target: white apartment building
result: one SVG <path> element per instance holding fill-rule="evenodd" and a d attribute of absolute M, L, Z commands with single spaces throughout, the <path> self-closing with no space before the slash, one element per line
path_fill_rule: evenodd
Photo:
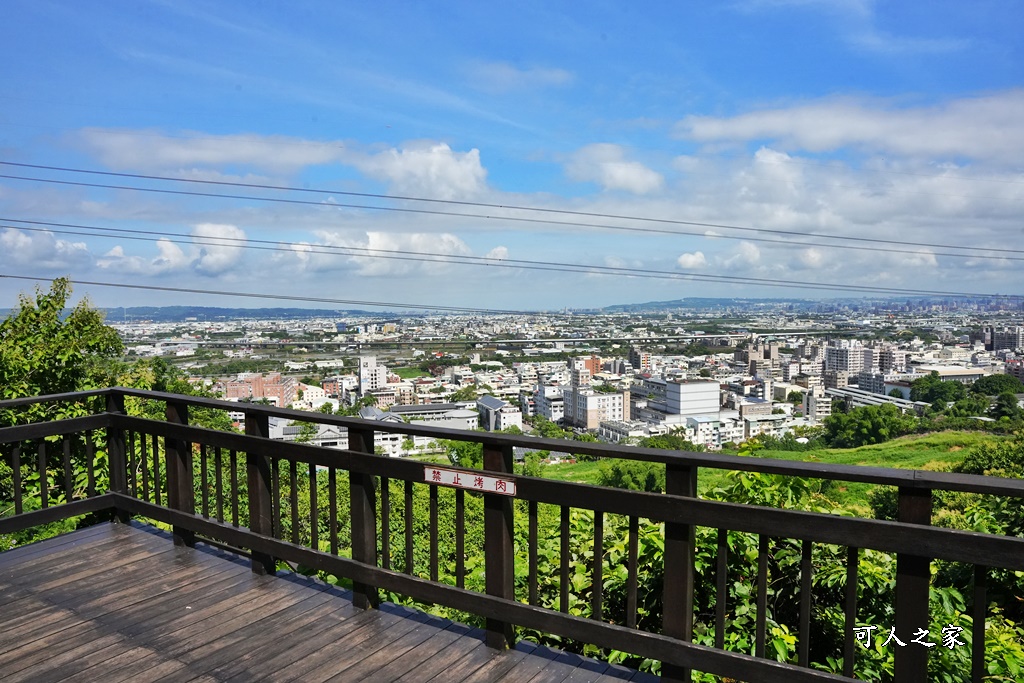
<path fill-rule="evenodd" d="M 831 398 L 826 395 L 822 387 L 818 386 L 808 390 L 803 399 L 802 406 L 802 411 L 805 417 L 812 422 L 819 423 L 831 414 L 832 410 Z"/>
<path fill-rule="evenodd" d="M 545 418 L 552 422 L 559 422 L 563 420 L 565 412 L 564 407 L 563 388 L 559 386 L 543 385 L 545 386 L 538 386 L 534 394 L 534 398 L 535 414 Z"/>
<path fill-rule="evenodd" d="M 564 421 L 575 427 L 590 430 L 596 430 L 602 421 L 622 421 L 625 417 L 624 412 L 625 406 L 629 405 L 629 392 L 599 393 L 586 387 L 563 389 L 564 413 Z"/>
<path fill-rule="evenodd" d="M 361 356 L 359 360 L 359 386 L 360 394 L 364 395 L 370 392 L 381 388 L 387 384 L 387 370 L 385 366 L 378 364 L 375 356 Z"/>

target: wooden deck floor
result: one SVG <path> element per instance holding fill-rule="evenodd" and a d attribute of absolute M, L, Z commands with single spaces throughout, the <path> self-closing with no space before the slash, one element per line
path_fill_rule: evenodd
<path fill-rule="evenodd" d="M 175 548 L 166 534 L 140 525 L 104 524 L 0 554 L 0 681 L 100 681 L 107 683 L 126 681 L 342 681 L 571 682 L 653 681 L 657 678 L 526 643 L 501 654 L 485 647 L 479 630 L 392 605 L 364 612 L 353 607 L 347 592 L 295 574 L 264 578 L 251 573 L 247 563 L 234 555 L 200 544 L 195 549 Z"/>

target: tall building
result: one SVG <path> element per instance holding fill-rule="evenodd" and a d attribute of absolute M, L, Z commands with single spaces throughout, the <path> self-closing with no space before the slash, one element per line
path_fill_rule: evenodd
<path fill-rule="evenodd" d="M 718 415 L 721 405 L 720 383 L 713 381 L 685 380 L 666 381 L 666 412 L 685 416 Z"/>
<path fill-rule="evenodd" d="M 359 359 L 359 386 L 360 394 L 364 395 L 375 390 L 382 388 L 387 382 L 387 370 L 385 366 L 378 364 L 375 356 L 361 356 Z"/>
<path fill-rule="evenodd" d="M 803 412 L 805 417 L 816 422 L 820 422 L 830 415 L 832 407 L 831 398 L 826 395 L 824 390 L 820 387 L 815 387 L 806 392 L 803 399 Z"/>
<path fill-rule="evenodd" d="M 986 349 L 994 351 L 1024 349 L 1024 327 L 1018 326 L 998 329 L 991 327 L 986 328 Z"/>
<path fill-rule="evenodd" d="M 574 427 L 590 430 L 597 430 L 603 421 L 623 421 L 625 416 L 625 409 L 629 404 L 629 392 L 603 393 L 596 392 L 586 387 L 573 387 L 563 390 L 564 412 L 564 422 Z"/>
<path fill-rule="evenodd" d="M 628 356 L 629 363 L 635 371 L 648 374 L 651 370 L 651 353 L 640 350 L 636 347 L 631 347 Z"/>

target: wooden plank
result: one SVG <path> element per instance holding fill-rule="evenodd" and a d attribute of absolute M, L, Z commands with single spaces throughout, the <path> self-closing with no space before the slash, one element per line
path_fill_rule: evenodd
<path fill-rule="evenodd" d="M 529 655 L 537 649 L 537 645 L 529 641 L 519 641 L 513 649 L 500 652 L 491 651 L 489 660 L 470 675 L 465 678 L 464 683 L 493 683 L 511 671 L 517 666 Z"/>
<path fill-rule="evenodd" d="M 415 626 L 417 622 L 378 610 L 367 610 L 343 622 L 336 628 L 324 632 L 320 638 L 308 640 L 300 645 L 307 654 L 299 660 L 294 660 L 284 668 L 266 674 L 266 681 L 282 681 L 300 680 L 304 682 L 324 681 L 358 660 L 366 644 L 375 642 L 391 631 L 393 641 Z"/>
<path fill-rule="evenodd" d="M 97 538 L 113 537 L 116 525 L 104 522 L 47 539 L 0 552 L 0 572 L 8 564 L 15 563 L 62 549 L 66 550 L 70 548 L 86 544 Z"/>
<path fill-rule="evenodd" d="M 299 599 L 270 606 L 259 605 L 259 610 L 249 611 L 248 618 L 241 621 L 233 620 L 227 625 L 198 634 L 198 639 L 188 638 L 190 646 L 184 649 L 170 649 L 165 652 L 186 663 L 186 669 L 165 679 L 164 683 L 188 680 L 198 672 L 220 679 L 217 668 L 229 666 L 244 654 L 259 650 L 266 643 L 276 638 L 294 643 L 303 640 L 302 629 L 308 624 L 310 619 L 319 616 L 318 609 L 332 597 L 317 590 L 298 594 Z"/>
<path fill-rule="evenodd" d="M 221 680 L 240 675 L 247 680 L 253 680 L 262 676 L 266 661 L 286 652 L 305 640 L 334 627 L 361 612 L 346 599 L 336 594 L 328 594 L 331 598 L 318 608 L 298 615 L 300 623 L 296 623 L 289 638 L 279 637 L 276 628 L 263 629 L 269 640 L 246 639 L 244 651 L 240 653 L 236 651 L 231 661 L 216 667 L 212 672 Z M 301 633 L 296 637 L 294 629 L 301 629 Z"/>
<path fill-rule="evenodd" d="M 460 667 L 464 673 L 470 673 L 484 663 L 489 656 L 488 647 L 484 640 L 485 634 L 478 629 L 472 629 L 460 624 L 454 624 L 442 633 L 452 633 L 455 639 L 449 645 L 438 649 L 434 655 L 396 680 L 405 683 L 425 683 L 432 680 L 455 681 L 461 680 Z"/>
<path fill-rule="evenodd" d="M 122 652 L 111 657 L 107 661 L 71 675 L 63 680 L 67 683 L 120 683 L 142 679 L 157 680 L 164 676 L 184 667 L 184 663 L 173 659 L 168 659 L 148 648 L 136 647 Z"/>
<path fill-rule="evenodd" d="M 324 681 L 345 682 L 349 680 L 347 672 L 350 667 L 359 662 L 367 651 L 380 647 L 388 650 L 392 643 L 415 627 L 424 617 L 429 618 L 426 614 L 421 617 L 399 617 L 399 622 L 387 628 L 381 633 L 357 647 L 354 651 L 336 652 L 329 662 L 317 669 L 302 677 L 303 683 L 323 683 Z M 394 680 L 378 671 L 371 678 L 371 680 Z M 343 647 L 348 645 L 349 637 L 343 643 Z"/>
<path fill-rule="evenodd" d="M 113 670 L 108 668 L 114 666 L 115 661 L 122 661 L 121 657 L 128 653 L 133 654 L 136 658 L 148 654 L 148 650 L 140 650 L 127 640 L 121 640 L 108 646 L 99 648 L 89 648 L 84 652 L 80 653 L 75 659 L 59 666 L 54 666 L 49 660 L 44 671 L 42 667 L 34 670 L 32 680 L 36 683 L 62 683 L 91 670 L 90 680 L 106 680 L 103 673 Z M 97 665 L 102 668 L 96 670 Z"/>
<path fill-rule="evenodd" d="M 438 657 L 443 650 L 458 639 L 460 633 L 451 629 L 455 627 L 455 623 L 437 620 L 439 622 L 433 633 L 428 638 L 399 657 L 394 659 L 376 672 L 373 679 L 383 681 L 396 681 L 418 667 L 423 666 L 433 658 Z"/>
<path fill-rule="evenodd" d="M 419 618 L 420 623 L 385 648 L 381 647 L 370 653 L 357 663 L 347 669 L 345 673 L 346 680 L 354 682 L 368 677 L 377 678 L 381 669 L 393 661 L 398 659 L 430 638 L 440 627 L 440 620 L 428 618 Z M 413 618 L 414 614 L 410 611 L 406 618 Z"/>
<path fill-rule="evenodd" d="M 382 618 L 387 613 L 376 610 L 358 610 L 356 613 L 324 630 L 302 640 L 279 654 L 260 660 L 259 665 L 260 677 L 265 680 L 280 681 L 287 680 L 290 675 L 300 675 L 316 666 L 311 660 L 320 656 L 321 651 L 346 643 L 349 635 Z M 247 671 L 228 678 L 229 681 L 244 682 L 254 680 L 251 672 Z"/>
<path fill-rule="evenodd" d="M 238 581 L 234 571 L 225 578 L 217 580 L 221 575 L 203 576 L 204 568 L 200 567 L 194 574 L 178 572 L 170 585 L 157 586 L 143 580 L 140 585 L 131 589 L 99 592 L 85 591 L 86 583 L 76 583 L 70 588 L 78 593 L 68 600 L 82 603 L 73 605 L 71 609 L 55 610 L 42 618 L 30 621 L 31 626 L 20 631 L 20 639 L 30 641 L 42 633 L 48 634 L 59 633 L 71 628 L 78 628 L 83 623 L 111 626 L 121 631 L 135 632 L 140 630 L 137 615 L 148 616 L 152 619 L 156 619 L 174 607 L 194 599 L 199 595 L 214 595 L 222 586 Z M 190 583 L 191 576 L 196 576 L 200 579 Z"/>
<path fill-rule="evenodd" d="M 468 651 L 461 655 L 455 663 L 440 671 L 431 681 L 463 681 L 472 676 L 480 669 L 491 661 L 496 653 L 492 648 L 484 647 L 482 642 L 476 642 Z M 483 636 L 477 629 L 462 638 L 459 642 L 466 641 L 479 641 Z"/>
<path fill-rule="evenodd" d="M 2 678 L 5 683 L 21 683 L 28 680 L 37 683 L 45 681 L 62 681 L 72 674 L 90 667 L 105 660 L 108 653 L 115 647 L 127 647 L 126 639 L 118 634 L 109 634 L 86 642 L 76 647 L 70 647 L 70 641 L 66 641 L 49 653 L 43 653 L 46 658 L 36 665 L 24 668 L 17 672 L 6 670 Z"/>
<path fill-rule="evenodd" d="M 528 681 L 549 665 L 552 660 L 559 655 L 560 651 L 544 646 L 537 646 L 505 675 L 497 678 L 495 683 L 519 683 Z"/>

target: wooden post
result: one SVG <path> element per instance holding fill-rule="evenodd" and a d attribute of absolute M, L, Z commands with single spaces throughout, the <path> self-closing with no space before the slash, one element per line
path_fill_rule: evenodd
<path fill-rule="evenodd" d="M 663 634 L 690 643 L 693 633 L 693 595 L 694 585 L 695 527 L 689 524 L 665 523 L 663 610 Z M 667 464 L 666 469 L 666 493 L 670 495 L 696 497 L 698 468 L 684 465 Z M 663 681 L 682 682 L 691 680 L 691 669 L 663 663 L 661 674 Z"/>
<path fill-rule="evenodd" d="M 272 478 L 270 464 L 267 457 L 249 450 L 246 454 L 246 465 L 249 514 L 249 530 L 255 533 L 270 537 L 274 536 L 272 505 Z M 247 436 L 269 438 L 269 420 L 268 415 L 250 411 L 245 413 L 245 432 Z M 270 555 L 262 552 L 252 551 L 251 560 L 251 569 L 253 573 L 261 575 L 273 575 L 276 570 L 276 559 Z"/>
<path fill-rule="evenodd" d="M 128 495 L 127 463 L 124 430 L 114 427 L 108 427 L 106 431 L 109 489 L 114 492 Z M 119 415 L 125 415 L 125 405 L 124 396 L 113 392 L 106 395 L 106 412 Z M 115 513 L 115 521 L 127 524 L 130 519 L 130 514 L 126 510 L 118 509 Z"/>
<path fill-rule="evenodd" d="M 352 558 L 356 561 L 376 567 L 377 563 L 376 506 L 375 477 L 364 473 L 350 470 L 350 503 Z M 348 427 L 348 442 L 349 450 L 371 455 L 374 453 L 374 432 L 372 428 L 358 428 Z M 379 593 L 375 586 L 353 582 L 353 604 L 361 609 L 376 608 L 379 603 Z"/>
<path fill-rule="evenodd" d="M 494 493 L 484 494 L 485 516 L 485 581 L 487 595 L 514 601 L 513 499 L 509 496 Z M 483 447 L 483 465 L 485 470 L 501 474 L 508 474 L 513 472 L 513 446 L 485 443 Z M 489 647 L 497 649 L 510 648 L 516 646 L 512 623 L 488 618 L 486 622 L 486 642 Z"/>
<path fill-rule="evenodd" d="M 179 439 L 168 437 L 165 441 L 168 493 L 168 504 L 171 509 L 190 514 L 195 514 L 195 499 L 193 485 L 192 454 L 192 444 Z M 188 425 L 188 404 L 167 400 L 166 407 L 166 420 L 171 423 L 182 425 Z M 195 543 L 195 532 L 179 526 L 173 526 L 173 539 L 175 545 L 192 547 Z"/>
<path fill-rule="evenodd" d="M 929 603 L 930 571 L 930 558 L 907 555 L 901 552 L 897 557 L 897 568 L 895 604 L 895 622 L 896 634 L 907 646 L 895 646 L 894 678 L 901 683 L 927 683 L 928 648 L 922 645 L 911 643 L 918 629 L 930 630 Z M 915 524 L 931 525 L 932 495 L 929 489 L 899 487 L 897 521 Z"/>

